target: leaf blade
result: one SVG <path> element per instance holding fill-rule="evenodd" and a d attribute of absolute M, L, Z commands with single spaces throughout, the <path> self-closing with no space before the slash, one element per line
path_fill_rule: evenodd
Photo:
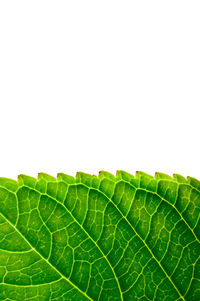
<path fill-rule="evenodd" d="M 139 171 L 135 177 L 120 170 L 115 177 L 107 172 L 100 172 L 99 177 L 78 173 L 76 179 L 60 173 L 57 179 L 42 173 L 36 179 L 21 175 L 17 184 L 4 179 L 0 181 L 0 215 L 5 214 L 5 218 L 14 228 L 17 233 L 22 235 L 28 242 L 30 247 L 61 277 L 50 282 L 37 284 L 38 280 L 48 281 L 51 273 L 46 267 L 46 275 L 40 274 L 37 270 L 41 263 L 32 264 L 32 269 L 19 267 L 20 272 L 32 274 L 32 282 L 27 285 L 30 294 L 34 294 L 31 286 L 34 282 L 39 291 L 39 285 L 43 285 L 45 291 L 44 295 L 52 300 L 80 300 L 108 300 L 111 296 L 113 300 L 161 300 L 164 294 L 166 298 L 173 298 L 173 300 L 198 300 L 198 271 L 200 251 L 199 242 L 199 199 L 198 180 L 185 179 L 178 174 L 172 178 L 158 172 L 155 178 Z M 4 283 L 1 297 L 5 299 L 6 294 L 13 294 L 14 288 L 9 287 L 13 283 Z M 21 290 L 28 278 L 21 276 Z M 8 277 L 3 274 L 2 281 L 10 281 Z M 10 243 L 11 240 L 4 241 L 3 248 Z M 8 203 L 14 209 L 9 212 Z M 64 288 L 61 295 L 60 282 Z M 70 285 L 63 285 L 63 279 Z M 8 216 L 12 211 L 16 213 L 12 216 Z M 1 261 L 0 263 L 0 280 L 1 278 Z M 16 293 L 15 300 L 19 300 Z M 0 221 L 0 229 L 3 227 Z M 37 291 L 35 298 L 39 296 Z M 174 255 L 175 259 L 171 260 Z"/>

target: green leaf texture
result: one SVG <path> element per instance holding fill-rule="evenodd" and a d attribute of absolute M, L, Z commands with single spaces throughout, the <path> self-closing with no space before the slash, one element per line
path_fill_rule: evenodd
<path fill-rule="evenodd" d="M 101 171 L 97 177 L 82 173 L 77 173 L 76 178 L 61 173 L 55 178 L 43 173 L 39 174 L 37 179 L 24 175 L 20 175 L 17 181 L 0 177 L 0 300 L 34 301 L 53 300 L 61 301 L 66 300 L 78 301 L 95 300 L 108 301 L 132 300 L 141 301 L 158 300 L 165 301 L 200 301 L 200 182 L 192 177 L 185 178 L 177 174 L 172 177 L 158 172 L 154 177 L 138 171 L 135 176 L 119 170 L 115 176 L 107 172 Z"/>

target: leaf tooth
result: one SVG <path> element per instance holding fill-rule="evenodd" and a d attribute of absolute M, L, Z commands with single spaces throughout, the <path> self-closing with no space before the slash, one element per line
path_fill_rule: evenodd
<path fill-rule="evenodd" d="M 135 179 L 134 175 L 131 174 L 125 171 L 121 170 L 117 170 L 116 173 L 116 179 L 129 181 L 131 178 L 132 180 Z"/>
<path fill-rule="evenodd" d="M 18 177 L 18 181 L 17 181 L 19 186 L 25 185 L 31 187 L 35 187 L 37 182 L 37 179 L 31 176 L 30 176 L 23 174 L 19 174 Z"/>
<path fill-rule="evenodd" d="M 98 178 L 97 177 L 96 175 L 92 175 L 84 172 L 77 172 L 76 175 L 76 180 L 79 180 L 77 181 L 81 180 L 81 181 L 85 179 L 93 181 L 93 180 Z"/>
<path fill-rule="evenodd" d="M 92 177 L 92 175 L 91 174 L 80 171 L 76 172 L 76 178 L 85 177 Z"/>
<path fill-rule="evenodd" d="M 100 170 L 98 175 L 99 179 L 105 178 L 109 179 L 113 181 L 116 181 L 116 177 L 111 173 L 103 170 Z"/>
<path fill-rule="evenodd" d="M 134 176 L 137 177 L 135 178 L 144 176 L 151 179 L 154 179 L 154 176 L 150 175 L 149 174 L 142 171 L 136 171 L 136 175 Z"/>
<path fill-rule="evenodd" d="M 179 174 L 175 173 L 173 174 L 173 178 L 176 182 L 181 183 L 187 183 L 187 182 L 186 178 Z"/>
<path fill-rule="evenodd" d="M 42 180 L 42 179 L 48 182 L 51 181 L 56 181 L 56 178 L 50 175 L 43 172 L 39 172 L 41 173 L 38 173 L 38 180 Z"/>
<path fill-rule="evenodd" d="M 15 180 L 3 177 L 0 177 L 0 186 L 4 187 L 14 192 L 17 190 L 18 186 L 18 182 Z"/>
<path fill-rule="evenodd" d="M 159 180 L 160 179 L 168 180 L 172 180 L 174 179 L 170 176 L 164 173 L 158 172 L 155 173 L 155 178 Z"/>
<path fill-rule="evenodd" d="M 192 186 L 198 190 L 200 190 L 200 181 L 193 177 L 188 176 L 187 179 L 188 183 Z"/>
<path fill-rule="evenodd" d="M 76 177 L 76 183 L 79 183 L 87 185 L 88 187 L 97 188 L 99 187 L 100 183 L 100 178 L 95 175 L 88 174 L 83 172 L 77 172 Z"/>
<path fill-rule="evenodd" d="M 76 181 L 75 177 L 74 177 L 70 175 L 68 175 L 64 173 L 58 173 L 57 176 L 57 180 L 59 181 L 63 181 L 68 184 L 72 184 L 76 182 Z"/>

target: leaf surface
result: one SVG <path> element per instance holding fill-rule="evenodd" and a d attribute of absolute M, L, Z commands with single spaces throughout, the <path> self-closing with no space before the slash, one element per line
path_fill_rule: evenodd
<path fill-rule="evenodd" d="M 158 172 L 154 177 L 138 171 L 135 176 L 119 170 L 115 176 L 102 170 L 97 177 L 82 173 L 77 173 L 76 178 L 63 174 L 58 174 L 57 178 L 41 173 L 37 179 L 24 175 L 20 175 L 17 181 L 4 178 L 0 178 L 0 300 L 32 301 L 53 300 L 63 301 L 68 300 L 76 301 L 95 300 L 104 301 L 108 300 L 147 301 L 151 300 L 162 301 L 200 301 L 200 182 L 192 177 L 185 178 L 177 174 L 172 177 Z"/>

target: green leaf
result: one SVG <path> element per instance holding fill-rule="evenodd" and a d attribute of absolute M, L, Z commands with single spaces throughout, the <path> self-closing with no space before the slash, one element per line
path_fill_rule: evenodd
<path fill-rule="evenodd" d="M 136 300 L 146 301 L 151 300 L 160 301 L 200 301 L 200 181 L 190 177 L 186 179 L 176 174 L 172 177 L 158 172 L 154 177 L 138 171 L 135 176 L 119 170 L 115 176 L 102 170 L 98 177 L 78 172 L 76 178 L 63 174 L 58 174 L 57 179 L 43 173 L 39 174 L 37 179 L 24 175 L 20 175 L 17 181 L 4 178 L 0 178 L 0 300 L 34 301 L 51 300 L 70 300 L 74 301 L 91 300 L 125 300 L 129 301 Z"/>

